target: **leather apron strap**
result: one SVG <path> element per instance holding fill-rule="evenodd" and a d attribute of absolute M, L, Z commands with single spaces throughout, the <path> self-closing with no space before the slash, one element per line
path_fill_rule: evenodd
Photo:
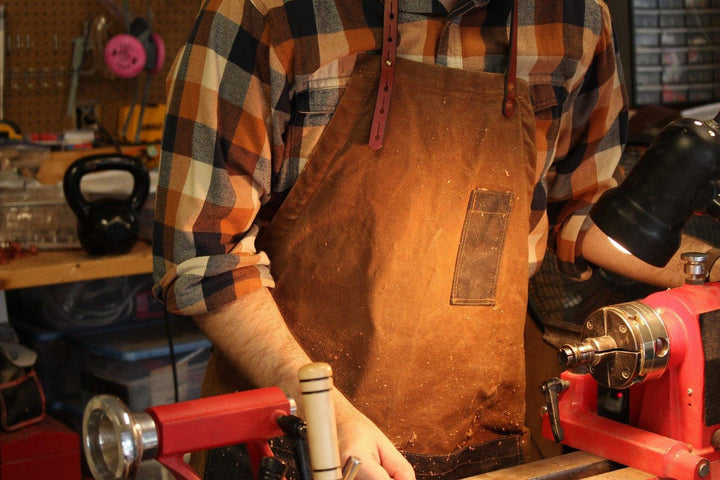
<path fill-rule="evenodd" d="M 397 48 L 399 39 L 398 30 L 398 21 L 397 0 L 385 0 L 384 7 L 381 74 L 375 102 L 375 107 L 370 131 L 369 146 L 376 151 L 382 147 L 389 109 L 394 78 Z M 502 107 L 504 115 L 508 117 L 513 115 L 516 103 L 517 87 L 517 48 L 518 14 L 519 7 L 518 0 L 514 0 L 511 16 L 510 35 L 509 41 L 510 49 L 508 57 L 508 68 L 505 75 L 505 97 Z"/>
<path fill-rule="evenodd" d="M 397 0 L 386 0 L 384 4 L 382 53 L 381 71 L 369 139 L 369 146 L 373 149 L 378 151 L 382 146 L 389 108 L 394 78 L 397 46 L 398 40 L 397 29 L 398 23 Z"/>
<path fill-rule="evenodd" d="M 508 67 L 505 79 L 505 99 L 503 103 L 503 114 L 507 117 L 513 116 L 515 110 L 517 99 L 517 68 L 518 30 L 519 0 L 514 0 L 513 9 L 511 15 L 510 37 L 509 41 L 510 49 L 508 61 Z"/>

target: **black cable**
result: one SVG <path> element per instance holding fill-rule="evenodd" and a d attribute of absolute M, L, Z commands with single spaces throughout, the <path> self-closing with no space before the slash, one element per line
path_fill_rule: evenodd
<path fill-rule="evenodd" d="M 278 425 L 288 437 L 292 440 L 295 456 L 295 463 L 299 474 L 300 480 L 313 480 L 312 467 L 310 462 L 309 449 L 307 437 L 307 426 L 304 420 L 294 415 L 279 416 L 276 420 Z"/>
<path fill-rule="evenodd" d="M 176 359 L 174 348 L 174 344 L 171 331 L 169 315 L 166 307 L 163 308 L 166 334 L 168 342 L 170 358 L 172 371 L 173 381 L 174 401 L 179 403 L 179 392 L 178 379 Z"/>

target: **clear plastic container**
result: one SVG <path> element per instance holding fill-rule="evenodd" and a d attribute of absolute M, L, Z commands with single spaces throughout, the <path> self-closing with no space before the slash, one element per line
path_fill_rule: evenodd
<path fill-rule="evenodd" d="M 33 245 L 41 249 L 76 248 L 80 246 L 77 234 L 77 218 L 66 202 L 62 188 L 58 185 L 29 187 L 21 189 L 0 189 L 0 242 L 19 242 L 26 247 Z"/>
<path fill-rule="evenodd" d="M 638 49 L 636 57 L 636 65 L 641 66 L 650 66 L 659 65 L 661 61 L 661 53 L 660 49 Z"/>
<path fill-rule="evenodd" d="M 80 381 L 83 400 L 88 400 L 93 396 L 100 394 L 114 394 L 120 397 L 128 406 L 131 411 L 140 412 L 152 406 L 169 404 L 175 402 L 173 371 L 169 356 L 132 362 L 106 361 L 96 356 L 88 356 L 87 367 L 80 372 Z M 192 352 L 178 359 L 176 367 L 178 386 L 178 401 L 184 401 L 199 398 L 201 386 L 211 349 L 207 348 Z"/>
<path fill-rule="evenodd" d="M 633 6 L 637 8 L 657 8 L 658 6 L 658 0 L 633 0 Z"/>
<path fill-rule="evenodd" d="M 710 0 L 685 0 L 685 6 L 688 8 L 706 8 L 712 5 Z"/>

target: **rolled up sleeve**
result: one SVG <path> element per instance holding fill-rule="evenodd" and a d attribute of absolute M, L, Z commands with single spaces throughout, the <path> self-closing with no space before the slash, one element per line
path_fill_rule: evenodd
<path fill-rule="evenodd" d="M 281 97 L 287 90 L 285 64 L 270 45 L 268 29 L 263 13 L 250 2 L 239 0 L 214 0 L 206 3 L 199 13 L 189 39 L 176 58 L 168 78 L 168 111 L 164 126 L 159 183 L 157 192 L 153 241 L 155 294 L 171 312 L 186 315 L 197 315 L 217 308 L 259 288 L 273 286 L 267 255 L 256 249 L 255 242 L 258 233 L 257 214 L 262 204 L 269 199 L 272 174 L 272 155 L 287 115 L 278 106 L 288 102 Z"/>

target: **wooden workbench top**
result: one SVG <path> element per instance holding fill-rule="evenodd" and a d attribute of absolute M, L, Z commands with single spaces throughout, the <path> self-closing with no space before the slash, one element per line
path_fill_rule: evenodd
<path fill-rule="evenodd" d="M 44 250 L 35 255 L 30 255 L 12 260 L 8 263 L 0 266 L 0 290 L 6 290 L 51 284 L 72 282 L 119 276 L 125 276 L 148 273 L 152 272 L 152 257 L 151 246 L 144 242 L 138 242 L 129 253 L 120 255 L 92 256 L 80 249 L 58 250 Z"/>
<path fill-rule="evenodd" d="M 601 457 L 584 452 L 578 451 L 553 457 L 471 477 L 465 480 L 574 480 L 578 479 L 591 480 L 656 480 L 656 477 L 632 468 L 618 468 L 617 464 Z"/>

